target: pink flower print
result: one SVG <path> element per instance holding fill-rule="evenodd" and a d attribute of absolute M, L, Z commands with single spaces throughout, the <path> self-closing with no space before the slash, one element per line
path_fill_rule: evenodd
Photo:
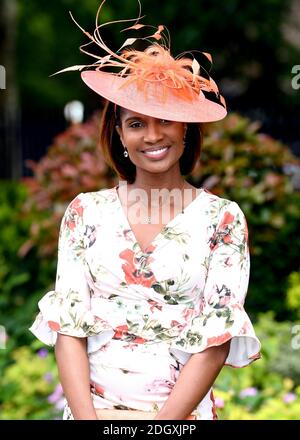
<path fill-rule="evenodd" d="M 219 226 L 219 230 L 222 231 L 226 231 L 227 233 L 227 234 L 223 236 L 223 239 L 224 243 L 229 243 L 231 242 L 231 238 L 229 234 L 228 233 L 228 226 L 232 224 L 234 220 L 234 216 L 230 213 L 227 211 L 226 211 L 221 222 Z"/>
<path fill-rule="evenodd" d="M 119 254 L 120 258 L 124 259 L 125 263 L 122 266 L 125 275 L 125 279 L 128 284 L 132 284 L 141 285 L 145 287 L 149 287 L 150 288 L 153 284 L 157 282 L 154 275 L 151 270 L 144 267 L 142 271 L 133 251 L 129 249 L 126 249 Z"/>
<path fill-rule="evenodd" d="M 157 393 L 165 393 L 167 389 L 171 391 L 173 388 L 173 383 L 166 379 L 155 379 L 147 388 L 147 392 L 151 393 L 152 392 L 156 394 Z"/>
<path fill-rule="evenodd" d="M 194 309 L 189 308 L 185 308 L 182 313 L 182 315 L 185 321 L 188 322 L 189 322 L 192 317 L 193 317 L 195 312 Z"/>
<path fill-rule="evenodd" d="M 232 337 L 231 333 L 227 332 L 219 336 L 212 337 L 207 339 L 207 345 L 210 346 L 217 346 L 222 344 L 226 342 L 232 338 Z"/>
<path fill-rule="evenodd" d="M 230 234 L 230 227 L 232 224 L 235 218 L 230 212 L 226 211 L 218 228 L 214 233 L 210 239 L 209 241 L 210 243 L 210 248 L 211 250 L 215 250 L 218 246 L 219 243 L 222 242 L 226 244 L 232 243 L 232 240 Z"/>
<path fill-rule="evenodd" d="M 228 305 L 230 301 L 230 296 L 228 295 L 224 295 L 226 296 L 221 297 L 219 302 L 219 306 L 222 307 L 224 307 Z"/>
<path fill-rule="evenodd" d="M 82 217 L 83 215 L 83 208 L 81 204 L 81 202 L 78 197 L 77 199 L 74 200 L 70 207 L 70 212 L 67 218 L 66 219 L 66 225 L 69 230 L 73 230 L 76 226 L 76 223 L 75 218 L 78 217 Z"/>
<path fill-rule="evenodd" d="M 150 307 L 150 311 L 153 312 L 154 312 L 154 310 L 155 308 L 161 311 L 162 309 L 162 305 L 161 305 L 156 301 L 152 300 L 148 300 L 148 302 L 151 306 Z"/>

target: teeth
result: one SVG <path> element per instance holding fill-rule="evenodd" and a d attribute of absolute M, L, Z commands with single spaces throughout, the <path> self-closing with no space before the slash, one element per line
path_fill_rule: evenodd
<path fill-rule="evenodd" d="M 166 151 L 168 147 L 165 147 L 155 150 L 148 151 L 144 151 L 144 153 L 153 155 L 157 155 L 163 152 L 164 151 Z"/>

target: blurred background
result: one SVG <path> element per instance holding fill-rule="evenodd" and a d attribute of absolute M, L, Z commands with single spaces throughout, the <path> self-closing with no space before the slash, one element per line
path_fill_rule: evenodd
<path fill-rule="evenodd" d="M 209 52 L 213 58 L 212 74 L 228 104 L 229 115 L 224 121 L 204 126 L 205 137 L 201 160 L 187 179 L 196 186 L 204 186 L 215 194 L 237 201 L 247 216 L 250 235 L 251 275 L 246 307 L 262 344 L 262 359 L 243 369 L 223 368 L 215 387 L 217 411 L 220 419 L 300 419 L 300 407 L 300 159 L 300 0 L 256 0 L 249 2 L 238 0 L 189 0 L 182 2 L 167 0 L 142 0 L 142 13 L 146 15 L 144 23 L 165 24 L 171 32 L 171 49 L 174 56 L 188 49 Z M 102 104 L 101 99 L 83 84 L 77 71 L 49 77 L 55 72 L 68 66 L 91 63 L 91 58 L 79 52 L 79 46 L 89 41 L 70 18 L 69 11 L 86 31 L 93 33 L 99 0 L 25 0 L 0 0 L 0 348 L 0 419 L 47 419 L 60 418 L 62 409 L 62 391 L 59 383 L 52 349 L 35 340 L 28 330 L 37 312 L 37 302 L 54 284 L 56 267 L 58 228 L 66 205 L 80 192 L 94 191 L 115 185 L 118 179 L 104 161 L 98 142 L 98 130 Z M 102 12 L 101 22 L 138 16 L 137 0 L 107 0 Z M 103 35 L 112 49 L 117 50 L 126 38 L 115 25 L 106 29 Z"/>

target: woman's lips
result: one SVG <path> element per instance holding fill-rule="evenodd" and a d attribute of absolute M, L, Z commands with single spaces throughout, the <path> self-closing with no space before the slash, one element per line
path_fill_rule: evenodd
<path fill-rule="evenodd" d="M 146 151 L 142 151 L 143 154 L 147 157 L 153 159 L 159 159 L 163 158 L 167 154 L 170 147 L 163 147 L 158 149 L 152 150 L 150 149 Z"/>

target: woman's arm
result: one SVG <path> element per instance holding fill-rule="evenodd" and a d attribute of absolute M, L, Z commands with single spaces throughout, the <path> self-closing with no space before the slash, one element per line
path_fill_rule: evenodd
<path fill-rule="evenodd" d="M 97 416 L 93 404 L 90 391 L 89 369 L 89 365 L 86 347 L 86 338 L 80 338 L 64 335 L 58 333 L 55 349 L 55 353 L 58 367 L 59 376 L 64 393 L 69 405 L 74 418 L 78 420 L 82 419 L 87 420 L 96 420 Z"/>
<path fill-rule="evenodd" d="M 230 344 L 230 340 L 222 345 L 208 348 L 202 352 L 193 354 L 181 371 L 177 381 L 173 389 L 164 405 L 158 413 L 154 420 L 182 420 L 188 417 L 205 396 L 213 384 L 224 364 L 229 352 Z"/>

